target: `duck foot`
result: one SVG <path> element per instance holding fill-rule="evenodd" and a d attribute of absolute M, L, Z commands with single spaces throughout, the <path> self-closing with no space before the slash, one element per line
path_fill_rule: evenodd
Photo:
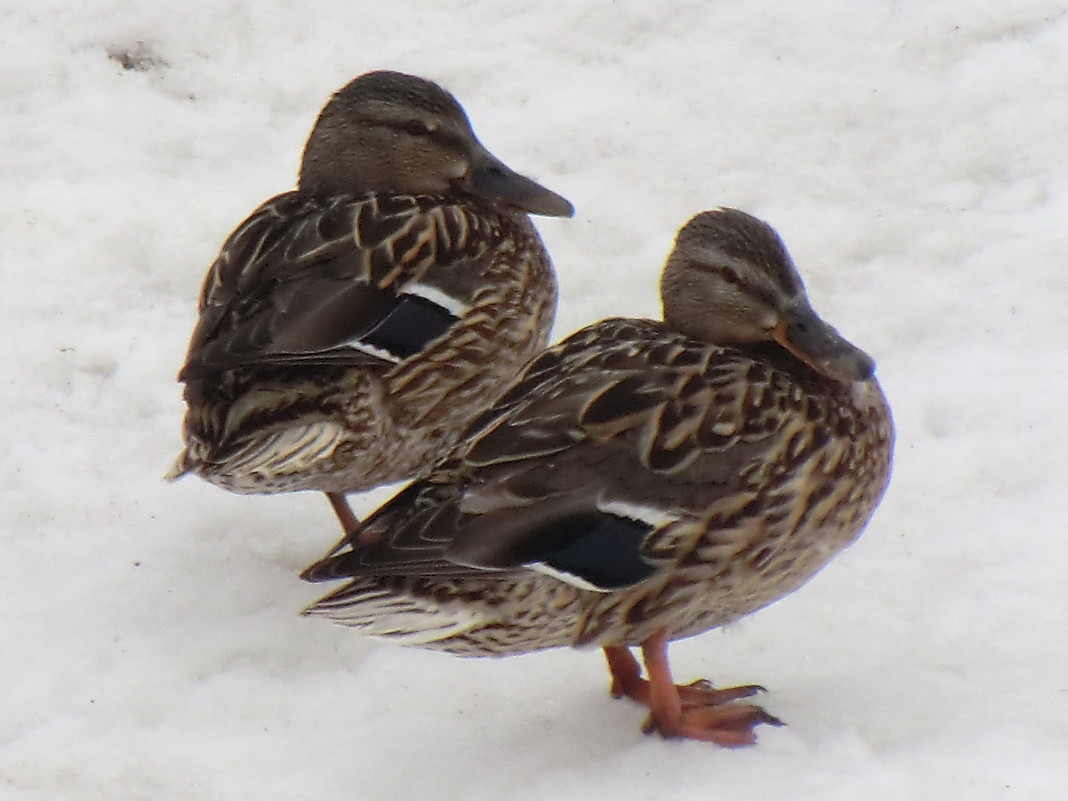
<path fill-rule="evenodd" d="M 756 744 L 757 737 L 753 729 L 760 724 L 783 726 L 783 722 L 760 707 L 752 704 L 729 704 L 709 707 L 684 706 L 676 719 L 658 720 L 652 710 L 642 726 L 643 733 L 648 734 L 656 732 L 666 739 L 681 738 L 711 742 L 723 747 L 738 747 Z"/>
<path fill-rule="evenodd" d="M 612 695 L 616 698 L 626 696 L 648 707 L 650 713 L 643 726 L 644 733 L 656 732 L 666 738 L 679 737 L 711 742 L 728 748 L 752 744 L 757 740 L 753 729 L 759 724 L 785 725 L 758 705 L 733 703 L 764 691 L 758 684 L 717 689 L 704 679 L 684 685 L 676 685 L 672 680 L 668 663 L 666 632 L 660 631 L 641 644 L 649 679 L 642 678 L 640 666 L 627 647 L 609 646 L 604 649 L 612 679 Z"/>
<path fill-rule="evenodd" d="M 652 698 L 651 681 L 641 677 L 641 669 L 638 662 L 627 648 L 622 646 L 612 646 L 603 648 L 612 678 L 611 693 L 614 698 L 627 697 L 649 707 Z M 745 685 L 729 688 L 715 689 L 707 679 L 699 679 L 687 684 L 674 686 L 678 693 L 683 706 L 714 706 L 724 704 L 762 692 L 766 692 L 765 688 L 759 685 Z"/>

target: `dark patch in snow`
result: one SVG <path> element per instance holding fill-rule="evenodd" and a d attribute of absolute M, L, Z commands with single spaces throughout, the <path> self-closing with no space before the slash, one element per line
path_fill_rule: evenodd
<path fill-rule="evenodd" d="M 108 48 L 107 53 L 108 58 L 118 63 L 124 70 L 131 71 L 146 72 L 151 70 L 165 68 L 169 66 L 168 62 L 157 52 L 153 46 L 142 41 L 137 41 L 131 46 L 116 45 Z"/>

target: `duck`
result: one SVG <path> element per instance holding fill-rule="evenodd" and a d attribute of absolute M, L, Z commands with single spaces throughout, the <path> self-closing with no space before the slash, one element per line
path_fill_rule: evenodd
<path fill-rule="evenodd" d="M 446 455 L 472 419 L 501 395 L 527 362 L 546 346 L 556 310 L 557 280 L 549 256 L 528 215 L 571 217 L 574 209 L 566 199 L 508 167 L 481 144 L 458 100 L 440 85 L 417 76 L 382 69 L 359 76 L 331 96 L 317 118 L 303 151 L 297 188 L 268 199 L 228 236 L 201 287 L 197 318 L 179 380 L 184 386 L 183 449 L 165 478 L 172 481 L 190 473 L 237 494 L 267 494 L 311 490 L 325 493 L 347 534 L 359 528 L 345 496 L 419 475 Z"/>
<path fill-rule="evenodd" d="M 343 542 L 301 574 L 308 582 L 346 581 L 304 611 L 387 641 L 464 656 L 503 656 L 559 647 L 603 648 L 615 697 L 628 697 L 648 708 L 645 731 L 734 747 L 754 743 L 756 726 L 782 721 L 746 699 L 763 689 L 756 684 L 717 689 L 705 680 L 679 685 L 672 680 L 667 644 L 727 625 L 796 591 L 862 533 L 890 481 L 894 431 L 888 404 L 874 375 L 874 361 L 815 313 L 785 244 L 770 225 L 737 209 L 715 209 L 697 214 L 681 228 L 660 280 L 663 320 L 612 318 L 582 328 L 533 360 L 512 388 L 474 422 L 448 457 L 368 517 L 364 540 Z M 632 649 L 641 649 L 644 673 Z"/>

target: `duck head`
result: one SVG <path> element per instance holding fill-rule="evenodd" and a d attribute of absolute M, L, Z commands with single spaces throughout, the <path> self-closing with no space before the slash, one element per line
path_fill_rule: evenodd
<path fill-rule="evenodd" d="M 361 75 L 336 93 L 322 110 L 306 144 L 298 181 L 301 191 L 322 196 L 347 194 L 358 195 L 373 191 L 400 194 L 462 194 L 531 214 L 562 217 L 572 217 L 573 207 L 566 199 L 506 166 L 479 142 L 460 103 L 447 91 L 431 81 L 397 72 L 377 71 Z"/>
<path fill-rule="evenodd" d="M 817 314 L 811 306 L 800 277 L 781 239 L 770 226 L 746 213 L 729 208 L 698 213 L 680 231 L 660 282 L 665 321 L 677 330 L 701 340 L 729 346 L 742 346 L 774 340 L 798 359 L 830 379 L 843 382 L 864 381 L 874 374 L 874 362 L 865 352 L 851 344 Z"/>

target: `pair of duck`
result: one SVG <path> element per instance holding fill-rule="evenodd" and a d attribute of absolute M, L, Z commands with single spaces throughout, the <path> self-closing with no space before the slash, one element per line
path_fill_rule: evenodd
<path fill-rule="evenodd" d="M 794 591 L 861 533 L 889 481 L 893 431 L 887 404 L 873 376 L 873 362 L 814 313 L 786 247 L 770 226 L 739 210 L 700 212 L 682 228 L 661 277 L 664 320 L 611 319 L 590 325 L 546 350 L 557 298 L 551 261 L 527 215 L 571 216 L 572 206 L 560 196 L 509 169 L 479 143 L 460 104 L 440 86 L 414 76 L 375 71 L 350 82 L 325 105 L 306 145 L 297 189 L 267 201 L 228 238 L 206 278 L 185 367 L 185 447 L 170 477 L 192 473 L 234 492 L 325 491 L 346 532 L 338 547 L 302 574 L 308 581 L 347 580 L 306 611 L 396 642 L 463 655 L 506 655 L 559 646 L 598 646 L 605 651 L 614 693 L 648 706 L 646 730 L 733 746 L 752 743 L 757 724 L 780 722 L 745 699 L 760 688 L 675 685 L 667 663 L 667 643 L 729 623 Z M 344 494 L 414 477 L 415 481 L 361 524 L 348 509 Z M 629 648 L 641 647 L 646 677 Z"/>

